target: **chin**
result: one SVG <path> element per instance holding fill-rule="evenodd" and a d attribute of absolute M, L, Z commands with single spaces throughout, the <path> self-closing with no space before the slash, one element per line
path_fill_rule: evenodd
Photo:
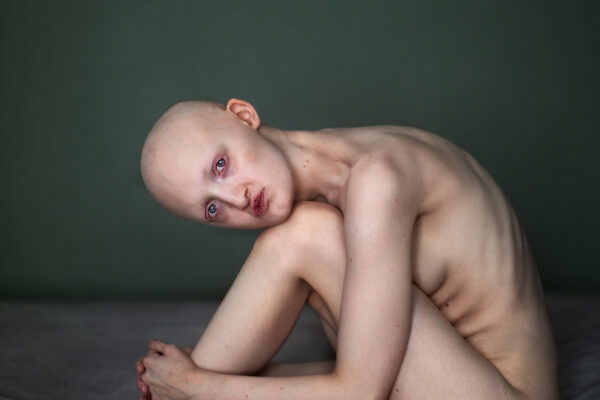
<path fill-rule="evenodd" d="M 261 217 L 256 221 L 259 226 L 257 229 L 265 229 L 274 226 L 278 225 L 286 221 L 290 214 L 290 212 L 282 213 L 276 213 L 268 212 L 267 214 Z"/>
<path fill-rule="evenodd" d="M 286 221 L 290 215 L 293 209 L 294 205 L 293 198 L 290 198 L 282 204 L 276 212 L 275 219 L 278 221 L 272 224 L 277 225 L 282 223 Z"/>
<path fill-rule="evenodd" d="M 287 219 L 289 215 L 289 214 L 286 215 L 272 220 L 268 223 L 267 223 L 265 227 L 269 227 L 277 225 L 284 223 Z"/>

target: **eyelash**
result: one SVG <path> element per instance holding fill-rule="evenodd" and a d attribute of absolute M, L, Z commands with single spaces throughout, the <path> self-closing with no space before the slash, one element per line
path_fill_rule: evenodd
<path fill-rule="evenodd" d="M 213 220 L 216 216 L 218 210 L 216 211 L 215 212 L 215 216 L 210 216 L 209 209 L 214 205 L 216 209 L 216 205 L 215 203 L 211 203 L 207 206 L 206 211 L 206 218 L 210 220 Z"/>
<path fill-rule="evenodd" d="M 225 157 L 219 157 L 219 158 L 215 164 L 215 170 L 217 173 L 218 174 L 222 173 L 224 171 L 219 172 L 218 169 L 219 168 L 218 165 L 219 161 L 224 160 L 223 171 L 227 165 L 227 159 L 226 161 Z"/>
<path fill-rule="evenodd" d="M 217 161 L 214 166 L 215 172 L 219 175 L 224 171 L 226 166 L 227 166 L 227 160 L 223 157 L 219 157 Z M 217 207 L 215 203 L 211 201 L 206 208 L 205 214 L 207 219 L 211 219 L 211 220 L 215 218 L 218 211 L 218 208 L 215 212 L 215 216 L 211 217 L 209 211 L 210 207 L 214 205 L 216 209 L 216 207 Z M 221 167 L 218 166 L 218 163 L 222 160 L 224 161 L 224 165 Z M 218 168 L 224 168 L 219 173 Z"/>

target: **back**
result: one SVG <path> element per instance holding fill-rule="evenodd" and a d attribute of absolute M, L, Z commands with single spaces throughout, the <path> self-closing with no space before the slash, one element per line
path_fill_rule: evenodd
<path fill-rule="evenodd" d="M 414 283 L 426 293 L 464 338 L 488 359 L 494 359 L 497 366 L 515 387 L 531 387 L 531 379 L 540 382 L 539 393 L 548 382 L 557 382 L 554 343 L 546 311 L 543 293 L 536 267 L 525 233 L 511 205 L 493 179 L 472 156 L 448 141 L 434 134 L 413 128 L 397 126 L 376 126 L 357 128 L 327 130 L 334 140 L 348 143 L 349 152 L 367 153 L 384 147 L 399 164 L 417 168 L 414 175 L 422 177 L 425 193 L 414 228 L 412 274 Z M 410 157 L 411 163 L 402 162 Z"/>

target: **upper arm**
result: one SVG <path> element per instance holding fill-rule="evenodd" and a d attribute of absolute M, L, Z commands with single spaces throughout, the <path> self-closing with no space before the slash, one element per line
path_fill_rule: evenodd
<path fill-rule="evenodd" d="M 384 392 L 390 388 L 397 376 L 407 345 L 410 328 L 412 278 L 410 266 L 412 234 L 417 211 L 417 200 L 420 196 L 418 178 L 407 173 L 405 169 L 395 165 L 384 158 L 374 158 L 354 167 L 347 185 L 344 223 L 347 257 L 338 340 L 338 360 L 335 373 L 351 376 L 354 380 L 358 375 L 366 389 Z"/>

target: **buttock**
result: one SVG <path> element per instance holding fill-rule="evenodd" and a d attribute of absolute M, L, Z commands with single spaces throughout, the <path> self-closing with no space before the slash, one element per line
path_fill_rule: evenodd
<path fill-rule="evenodd" d="M 540 399 L 549 400 L 558 399 L 558 380 L 556 356 L 551 330 L 548 321 L 531 314 L 527 314 L 525 310 L 518 311 L 514 310 L 510 315 L 504 315 L 498 320 L 503 324 L 471 336 L 467 340 L 485 358 L 492 361 L 495 366 L 509 382 L 529 399 Z"/>

